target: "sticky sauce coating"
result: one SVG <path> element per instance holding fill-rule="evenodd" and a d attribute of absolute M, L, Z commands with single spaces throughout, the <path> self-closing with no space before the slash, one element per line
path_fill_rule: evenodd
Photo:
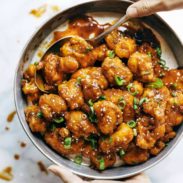
<path fill-rule="evenodd" d="M 22 83 L 22 91 L 28 104 L 25 110 L 25 114 L 26 120 L 32 132 L 39 135 L 51 148 L 61 155 L 71 159 L 76 163 L 80 165 L 87 161 L 91 167 L 101 171 L 111 167 L 119 165 L 121 161 L 123 166 L 139 164 L 160 153 L 166 146 L 168 142 L 176 136 L 176 132 L 177 126 L 181 124 L 183 120 L 183 70 L 177 69 L 170 69 L 166 66 L 166 62 L 161 55 L 162 53 L 160 44 L 151 30 L 146 28 L 141 22 L 131 21 L 126 23 L 106 36 L 98 46 L 94 46 L 84 40 L 92 36 L 96 36 L 105 30 L 110 24 L 100 25 L 92 17 L 82 16 L 71 20 L 67 29 L 61 32 L 58 31 L 54 33 L 54 41 L 69 35 L 74 35 L 71 39 L 63 44 L 57 52 L 50 53 L 38 63 L 30 64 L 23 74 Z"/>

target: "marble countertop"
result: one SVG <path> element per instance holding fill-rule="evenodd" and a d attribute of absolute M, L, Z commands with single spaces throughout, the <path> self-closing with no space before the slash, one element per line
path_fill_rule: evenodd
<path fill-rule="evenodd" d="M 16 115 L 12 122 L 8 123 L 6 120 L 8 114 L 15 110 L 13 95 L 13 84 L 14 72 L 22 50 L 24 46 L 34 31 L 41 25 L 51 16 L 55 14 L 51 7 L 53 5 L 58 5 L 62 10 L 72 5 L 86 1 L 87 0 L 19 0 L 7 0 L 1 2 L 0 10 L 1 14 L 0 19 L 0 33 L 1 37 L 0 46 L 0 109 L 0 171 L 8 166 L 12 167 L 14 177 L 11 183 L 20 183 L 24 182 L 29 183 L 42 183 L 40 182 L 49 183 L 55 183 L 60 182 L 58 178 L 54 177 L 51 173 L 47 174 L 39 169 L 37 162 L 42 161 L 47 166 L 52 163 L 47 159 L 35 148 L 26 135 L 22 128 Z M 150 176 L 153 183 L 163 183 L 182 182 L 183 180 L 182 168 L 183 160 L 182 154 L 183 150 L 183 141 L 180 142 L 171 154 L 157 165 L 145 172 Z M 175 31 L 183 42 L 183 30 L 181 17 L 183 17 L 183 10 L 159 13 L 162 17 Z M 46 3 L 48 9 L 44 15 L 40 18 L 35 18 L 29 14 L 30 10 L 38 7 Z M 20 156 L 17 161 L 14 157 L 16 154 Z M 26 143 L 26 147 L 21 147 L 22 142 Z M 6 182 L 0 179 L 0 183 Z"/>

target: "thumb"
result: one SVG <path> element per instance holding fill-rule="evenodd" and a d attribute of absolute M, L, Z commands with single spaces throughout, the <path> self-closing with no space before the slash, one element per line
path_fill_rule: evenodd
<path fill-rule="evenodd" d="M 128 8 L 126 12 L 127 16 L 131 18 L 146 16 L 150 15 L 156 12 L 161 11 L 167 10 L 167 6 L 165 5 L 164 1 L 160 0 L 141 0 L 137 2 L 136 2 L 130 6 Z"/>
<path fill-rule="evenodd" d="M 71 172 L 67 168 L 55 165 L 52 165 L 48 167 L 48 170 L 55 174 L 56 176 L 60 177 L 63 181 L 65 183 L 84 183 L 84 181 L 76 175 L 75 175 Z"/>

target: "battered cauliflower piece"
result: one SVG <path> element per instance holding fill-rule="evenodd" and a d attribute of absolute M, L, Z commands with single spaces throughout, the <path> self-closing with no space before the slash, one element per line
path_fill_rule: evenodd
<path fill-rule="evenodd" d="M 41 96 L 39 100 L 39 106 L 43 114 L 44 118 L 48 120 L 52 120 L 52 118 L 54 118 L 60 115 L 67 110 L 67 107 L 65 102 L 62 97 L 58 96 L 60 95 L 52 94 L 45 94 Z"/>
<path fill-rule="evenodd" d="M 158 122 L 160 121 L 155 121 L 152 117 L 144 116 L 137 118 L 137 135 L 138 133 L 136 140 L 136 145 L 141 148 L 144 149 L 151 149 L 155 144 L 157 140 L 164 136 L 165 132 L 165 124 L 162 124 Z"/>
<path fill-rule="evenodd" d="M 149 154 L 147 150 L 144 150 L 139 148 L 132 143 L 131 143 L 126 152 L 125 151 L 125 155 L 122 158 L 124 162 L 128 165 L 133 165 L 145 162 L 146 161 L 149 159 Z"/>
<path fill-rule="evenodd" d="M 134 80 L 136 81 L 134 81 L 127 86 L 128 91 L 134 96 L 140 97 L 143 93 L 144 88 L 143 87 L 142 83 L 138 81 Z"/>
<path fill-rule="evenodd" d="M 123 58 L 129 58 L 131 54 L 135 52 L 136 50 L 136 44 L 134 39 L 126 37 L 122 37 L 118 43 L 116 44 L 115 48 L 115 52 L 118 57 Z"/>
<path fill-rule="evenodd" d="M 175 126 L 180 125 L 183 121 L 183 91 L 179 91 L 181 90 L 177 91 L 173 91 L 173 93 L 172 91 L 173 97 L 169 98 L 167 102 L 166 109 L 166 113 L 165 111 L 166 116 L 166 120 L 165 120 L 167 124 L 171 126 Z"/>
<path fill-rule="evenodd" d="M 120 40 L 122 38 L 122 34 L 117 30 L 112 31 L 111 33 L 106 36 L 105 40 L 107 44 L 107 45 L 109 48 L 114 50 L 116 45 Z"/>
<path fill-rule="evenodd" d="M 99 130 L 104 134 L 112 134 L 116 128 L 121 122 L 122 124 L 122 112 L 118 106 L 109 101 L 99 101 L 95 103 L 94 104 L 94 110 L 96 114 L 98 121 L 97 125 L 98 125 Z"/>
<path fill-rule="evenodd" d="M 25 112 L 26 121 L 27 121 L 32 132 L 39 133 L 44 133 L 46 130 L 46 124 L 43 118 L 40 116 L 39 115 L 41 111 L 39 107 L 34 105 L 33 105 L 26 107 Z"/>
<path fill-rule="evenodd" d="M 130 57 L 128 61 L 128 66 L 131 71 L 140 81 L 145 82 L 151 82 L 155 80 L 155 77 L 153 67 L 152 61 L 151 57 L 146 54 L 138 52 L 134 52 Z"/>
<path fill-rule="evenodd" d="M 167 71 L 163 79 L 164 84 L 169 88 L 175 90 L 173 89 L 179 90 L 183 90 L 183 70 L 172 69 L 172 70 Z"/>
<path fill-rule="evenodd" d="M 133 106 L 134 97 L 128 92 L 127 91 L 123 91 L 119 89 L 108 89 L 104 91 L 104 96 L 105 96 L 107 101 L 110 101 L 119 106 L 119 107 L 123 112 L 123 121 L 126 122 L 134 119 L 135 115 L 135 112 Z"/>
<path fill-rule="evenodd" d="M 165 143 L 160 140 L 158 141 L 157 141 L 154 147 L 150 149 L 150 154 L 154 155 L 155 156 L 159 154 L 165 147 L 166 146 Z"/>
<path fill-rule="evenodd" d="M 75 137 L 87 137 L 91 134 L 96 134 L 97 132 L 97 131 L 94 125 L 91 123 L 89 121 L 86 114 L 80 111 L 70 111 L 72 112 L 67 112 L 65 115 L 66 123 L 68 130 L 72 132 L 73 133 Z"/>
<path fill-rule="evenodd" d="M 93 47 L 88 43 L 83 38 L 76 36 L 74 37 L 73 37 L 60 48 L 61 54 L 63 56 L 71 56 L 75 58 L 80 64 L 81 67 L 86 67 L 88 66 L 88 63 L 87 63 L 85 58 L 87 53 L 89 53 L 87 52 L 93 49 Z M 91 64 L 89 63 L 89 66 Z M 90 59 L 89 60 L 90 63 Z"/>
<path fill-rule="evenodd" d="M 66 81 L 59 85 L 58 87 L 59 95 L 66 100 L 67 104 L 71 110 L 77 109 L 81 107 L 84 103 L 83 95 L 81 89 L 80 85 L 79 85 L 77 80 L 75 79 L 71 79 L 68 81 Z"/>
<path fill-rule="evenodd" d="M 112 58 L 107 57 L 103 62 L 102 65 L 102 71 L 104 75 L 107 79 L 110 84 L 112 85 L 119 86 L 126 85 L 132 80 L 132 76 L 133 76 L 131 72 L 128 67 L 125 66 L 125 65 L 118 57 Z M 120 80 L 118 79 L 122 80 L 122 81 L 121 85 L 117 80 Z"/>
<path fill-rule="evenodd" d="M 45 133 L 44 138 L 47 144 L 53 148 L 51 149 L 53 149 L 60 154 L 63 155 L 77 154 L 80 153 L 84 142 L 82 141 L 84 140 L 76 140 L 72 138 L 71 140 L 71 144 L 70 147 L 66 147 L 64 144 L 64 138 L 61 138 L 60 133 L 59 135 L 59 130 L 61 129 L 57 129 L 52 132 L 49 132 Z"/>
<path fill-rule="evenodd" d="M 65 73 L 72 73 L 76 71 L 79 67 L 79 65 L 77 61 L 74 57 L 68 56 L 64 57 L 60 57 L 60 61 L 59 59 L 60 63 L 59 62 L 60 66 L 60 70 Z"/>
<path fill-rule="evenodd" d="M 29 66 L 23 74 L 24 78 L 28 80 L 32 79 L 33 78 L 34 78 L 36 70 L 36 66 L 34 64 L 30 64 Z"/>
<path fill-rule="evenodd" d="M 122 148 L 122 149 L 126 149 L 127 148 L 129 143 L 132 141 L 134 136 L 133 131 L 127 124 L 123 123 L 118 127 L 118 129 L 110 136 L 111 137 L 104 140 L 101 140 L 99 144 L 100 144 L 100 149 L 105 153 L 115 152 Z"/>
<path fill-rule="evenodd" d="M 143 110 L 144 112 L 149 114 L 155 118 L 159 123 L 163 123 L 165 120 L 165 111 L 167 102 L 170 97 L 170 93 L 168 89 L 164 86 L 162 88 L 158 89 L 151 89 L 147 88 L 145 89 L 142 97 L 147 99 L 147 101 L 142 104 L 143 106 Z"/>

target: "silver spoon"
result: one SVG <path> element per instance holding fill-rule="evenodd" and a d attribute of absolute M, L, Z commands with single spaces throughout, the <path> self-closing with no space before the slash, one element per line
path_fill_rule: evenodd
<path fill-rule="evenodd" d="M 125 15 L 119 19 L 116 23 L 109 27 L 103 32 L 97 36 L 93 38 L 90 39 L 86 39 L 86 41 L 87 41 L 93 45 L 97 45 L 101 40 L 105 38 L 105 36 L 111 32 L 122 24 L 126 22 L 129 19 L 127 15 Z M 51 45 L 44 54 L 41 59 L 42 60 L 45 56 L 46 55 L 50 52 L 59 52 L 60 48 L 65 42 L 70 41 L 68 40 L 74 36 L 66 36 L 68 37 L 64 37 L 58 40 Z M 45 91 L 44 88 L 44 84 L 40 77 L 35 71 L 35 83 L 39 89 L 40 90 L 43 92 L 47 93 L 46 89 Z M 39 76 L 38 78 L 37 76 L 38 76 Z"/>

